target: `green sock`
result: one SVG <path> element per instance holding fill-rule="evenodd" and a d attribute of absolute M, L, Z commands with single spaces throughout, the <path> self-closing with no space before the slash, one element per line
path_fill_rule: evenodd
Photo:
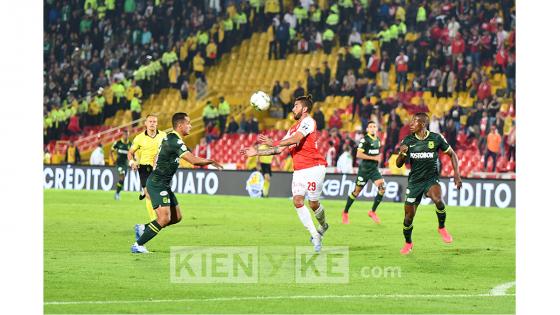
<path fill-rule="evenodd" d="M 445 227 L 446 215 L 446 213 L 445 208 L 443 209 L 436 209 L 436 212 L 438 220 L 438 224 L 440 229 Z"/>
<path fill-rule="evenodd" d="M 383 199 L 383 195 L 379 194 L 377 194 L 374 200 L 373 206 L 372 207 L 372 211 L 375 212 L 378 206 L 382 200 Z"/>
<path fill-rule="evenodd" d="M 348 212 L 356 197 L 353 195 L 353 191 L 352 193 L 350 193 L 347 199 L 346 206 L 345 204 L 344 212 L 348 213 Z"/>
<path fill-rule="evenodd" d="M 155 220 L 145 225 L 145 229 L 144 232 L 141 237 L 137 240 L 138 245 L 143 245 L 157 235 L 162 228 L 158 223 L 157 220 Z"/>
<path fill-rule="evenodd" d="M 120 181 L 119 181 L 116 186 L 116 193 L 119 194 L 122 189 L 124 181 L 124 180 Z"/>
<path fill-rule="evenodd" d="M 411 237 L 413 228 L 413 224 L 411 223 L 407 227 L 406 222 L 403 225 L 403 234 L 405 238 L 406 243 L 412 243 Z"/>

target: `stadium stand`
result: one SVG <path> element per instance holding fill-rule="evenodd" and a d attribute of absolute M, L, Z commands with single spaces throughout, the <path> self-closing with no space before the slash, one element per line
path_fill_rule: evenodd
<path fill-rule="evenodd" d="M 163 128 L 169 127 L 169 117 L 176 111 L 188 111 L 193 118 L 193 132 L 187 143 L 193 147 L 206 132 L 201 113 L 208 102 L 216 104 L 218 96 L 224 96 L 231 106 L 230 115 L 239 123 L 240 133 L 226 133 L 210 144 L 213 154 L 241 169 L 245 167 L 237 150 L 256 141 L 255 133 L 244 133 L 245 117 L 255 115 L 261 132 L 278 139 L 293 122 L 291 118 L 282 118 L 282 104 L 289 104 L 297 92 L 312 93 L 325 119 L 319 142 L 321 152 L 327 153 L 329 140 L 335 140 L 337 156 L 345 143 L 354 148 L 367 120 L 378 120 L 385 145 L 384 165 L 389 174 L 391 154 L 407 132 L 410 115 L 420 111 L 431 112 L 430 130 L 444 134 L 459 155 L 462 175 L 468 177 L 514 176 L 515 166 L 515 6 L 513 1 L 317 1 L 316 6 L 307 1 L 115 1 L 82 1 L 48 1 L 45 5 L 44 45 L 45 75 L 45 143 L 53 156 L 63 151 L 66 141 L 75 140 L 82 152 L 88 152 L 100 141 L 107 145 L 118 135 L 121 129 L 135 126 L 141 120 L 133 122 L 133 102 L 141 103 L 141 118 L 148 113 L 158 113 Z M 270 112 L 256 113 L 247 104 L 250 94 L 261 89 L 274 97 Z M 488 161 L 485 168 L 486 137 L 494 124 L 502 138 L 497 161 Z M 448 157 L 442 157 L 441 172 L 444 177 L 453 173 Z M 273 164 L 274 169 L 289 169 L 289 159 L 281 155 L 281 164 Z M 331 123 L 341 128 L 331 129 Z"/>

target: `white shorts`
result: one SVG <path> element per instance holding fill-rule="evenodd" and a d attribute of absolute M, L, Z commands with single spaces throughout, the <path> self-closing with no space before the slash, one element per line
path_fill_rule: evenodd
<path fill-rule="evenodd" d="M 308 199 L 311 201 L 317 201 L 321 194 L 325 177 L 326 171 L 326 167 L 322 165 L 309 168 L 294 171 L 293 175 L 292 184 L 292 196 L 304 196 L 307 194 Z"/>

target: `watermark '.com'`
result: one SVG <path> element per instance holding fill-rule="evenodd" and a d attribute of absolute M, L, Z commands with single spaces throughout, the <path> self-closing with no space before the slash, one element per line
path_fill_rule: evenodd
<path fill-rule="evenodd" d="M 254 246 L 226 247 L 202 247 L 187 246 L 183 247 L 171 247 L 170 256 L 170 279 L 172 283 L 349 283 L 349 251 L 347 246 L 324 246 L 320 254 L 315 253 L 310 246 L 300 247 L 281 246 L 259 247 Z"/>

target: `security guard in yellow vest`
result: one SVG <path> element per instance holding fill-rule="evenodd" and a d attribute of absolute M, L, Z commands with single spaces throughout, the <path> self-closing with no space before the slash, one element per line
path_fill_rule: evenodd
<path fill-rule="evenodd" d="M 332 6 L 330 12 L 326 20 L 327 27 L 334 28 L 338 25 L 339 21 L 339 16 L 337 7 L 334 5 L 333 5 L 336 9 L 337 10 L 333 10 Z"/>
<path fill-rule="evenodd" d="M 226 53 L 230 51 L 232 43 L 233 43 L 232 36 L 233 36 L 234 24 L 231 18 L 229 16 L 223 21 L 224 29 L 224 50 L 223 48 L 224 53 Z"/>
<path fill-rule="evenodd" d="M 311 5 L 310 8 L 309 14 L 310 18 L 310 22 L 317 28 L 315 29 L 322 29 L 321 25 L 322 13 L 320 9 L 318 9 L 316 5 Z"/>
<path fill-rule="evenodd" d="M 96 8 L 98 17 L 99 20 L 103 20 L 105 18 L 106 14 L 107 8 L 104 4 L 100 4 L 99 6 L 98 4 L 97 10 Z"/>
<path fill-rule="evenodd" d="M 324 51 L 326 54 L 330 54 L 333 46 L 333 42 L 335 34 L 334 33 L 329 27 L 323 34 L 323 39 L 322 37 L 324 47 Z"/>
<path fill-rule="evenodd" d="M 293 12 L 296 18 L 297 22 L 296 26 L 297 30 L 302 30 L 302 27 L 307 24 L 308 17 L 308 13 L 307 10 L 300 5 L 299 6 L 295 8 Z"/>

